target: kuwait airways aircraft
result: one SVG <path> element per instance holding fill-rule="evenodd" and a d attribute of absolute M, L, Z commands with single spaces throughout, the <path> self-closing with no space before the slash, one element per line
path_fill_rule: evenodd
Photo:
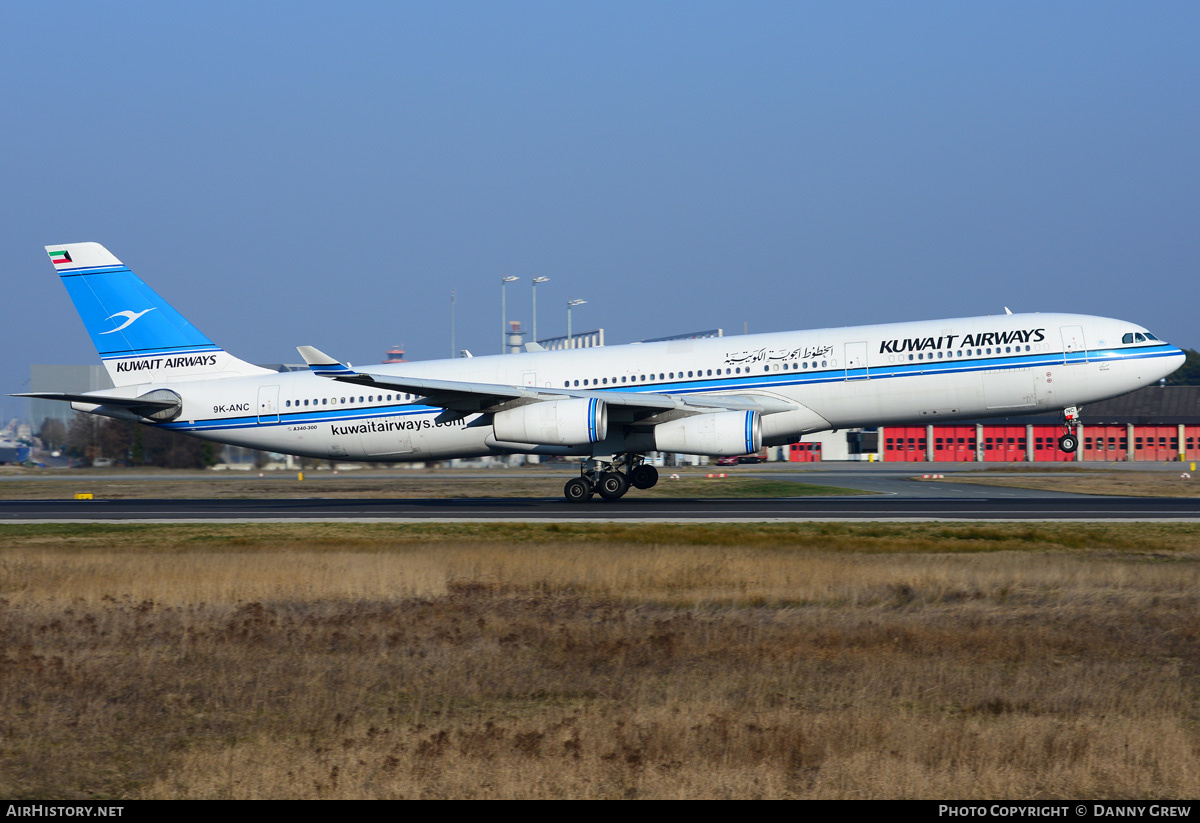
<path fill-rule="evenodd" d="M 1185 355 L 1132 322 L 1073 314 L 1017 314 L 552 351 L 353 368 L 310 346 L 298 347 L 310 371 L 280 373 L 239 360 L 208 339 L 106 249 L 95 242 L 45 247 L 115 384 L 113 389 L 83 394 L 41 393 L 20 395 L 69 401 L 79 411 L 133 421 L 237 446 L 325 459 L 396 462 L 511 454 L 582 456 L 580 475 L 565 483 L 568 501 L 586 501 L 596 493 L 610 501 L 657 483 L 657 471 L 643 459 L 651 450 L 713 456 L 739 455 L 799 441 L 806 434 L 832 429 L 1062 411 L 1061 449 L 1074 452 L 1079 407 L 1151 384 L 1180 367 Z"/>

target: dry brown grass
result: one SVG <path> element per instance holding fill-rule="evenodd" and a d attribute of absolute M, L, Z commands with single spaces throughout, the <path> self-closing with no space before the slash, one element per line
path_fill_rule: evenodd
<path fill-rule="evenodd" d="M 99 527 L 0 527 L 0 796 L 16 797 L 692 797 L 1185 798 L 1199 795 L 1200 528 L 1184 525 L 1106 527 L 940 524 L 617 527 L 598 538 L 589 526 L 370 526 L 269 524 L 261 526 Z"/>

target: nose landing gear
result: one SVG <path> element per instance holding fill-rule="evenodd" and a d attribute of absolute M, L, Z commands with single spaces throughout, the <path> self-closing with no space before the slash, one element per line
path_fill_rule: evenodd
<path fill-rule="evenodd" d="M 1063 429 L 1064 433 L 1058 440 L 1059 447 L 1063 452 L 1072 453 L 1077 450 L 1079 443 L 1076 431 L 1079 421 L 1079 407 L 1072 406 L 1066 408 L 1063 413 Z"/>

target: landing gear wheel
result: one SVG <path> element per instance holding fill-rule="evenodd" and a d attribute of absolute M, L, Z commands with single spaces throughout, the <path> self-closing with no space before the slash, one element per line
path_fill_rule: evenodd
<path fill-rule="evenodd" d="M 630 483 L 626 476 L 622 473 L 618 471 L 612 471 L 604 474 L 601 479 L 598 485 L 598 491 L 602 498 L 606 500 L 616 500 L 622 497 L 628 491 Z"/>
<path fill-rule="evenodd" d="M 1078 440 L 1076 436 L 1072 434 L 1065 434 L 1059 438 L 1058 443 L 1059 447 L 1063 452 L 1072 453 L 1076 451 L 1078 447 Z"/>
<path fill-rule="evenodd" d="M 630 483 L 635 487 L 639 489 L 648 489 L 653 487 L 658 481 L 658 473 L 655 467 L 650 465 L 642 464 L 633 469 L 629 474 Z"/>
<path fill-rule="evenodd" d="M 567 481 L 564 488 L 564 494 L 568 502 L 580 503 L 589 501 L 595 493 L 591 483 L 586 478 L 578 477 Z"/>

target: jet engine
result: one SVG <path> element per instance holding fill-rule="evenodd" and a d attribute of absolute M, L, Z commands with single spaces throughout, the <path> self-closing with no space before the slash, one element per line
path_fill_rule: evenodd
<path fill-rule="evenodd" d="M 653 428 L 655 450 L 659 451 L 718 456 L 731 456 L 758 452 L 762 447 L 762 428 L 760 412 L 755 411 L 726 411 L 696 415 L 659 424 Z"/>
<path fill-rule="evenodd" d="M 578 445 L 599 442 L 607 436 L 608 417 L 606 403 L 593 397 L 554 401 L 543 401 L 495 413 L 493 417 L 493 428 L 496 439 L 500 441 L 546 445 Z"/>

